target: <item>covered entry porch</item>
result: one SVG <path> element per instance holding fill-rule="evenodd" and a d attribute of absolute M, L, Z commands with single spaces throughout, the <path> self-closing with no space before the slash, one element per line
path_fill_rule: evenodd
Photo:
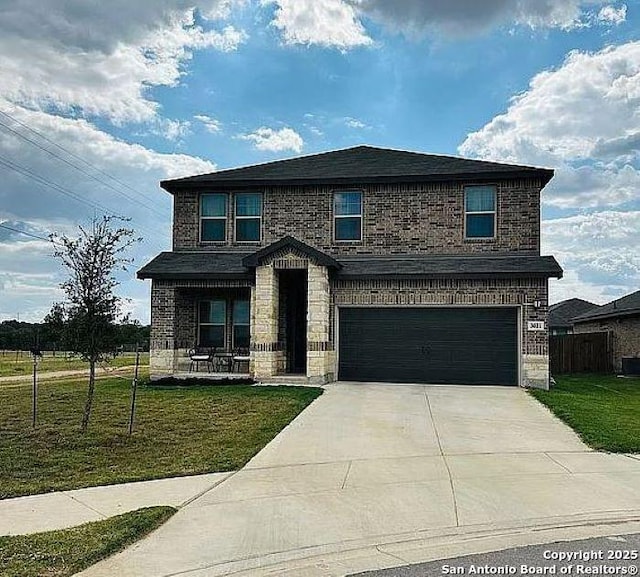
<path fill-rule="evenodd" d="M 152 378 L 240 370 L 232 360 L 236 357 L 245 357 L 242 370 L 258 381 L 278 380 L 284 376 L 296 376 L 296 380 L 317 384 L 334 380 L 336 360 L 331 318 L 330 273 L 341 266 L 330 257 L 292 238 L 288 237 L 252 254 L 232 253 L 165 253 L 139 272 L 139 278 L 152 278 L 152 312 L 150 369 Z M 195 349 L 216 358 L 216 363 L 206 361 L 194 367 L 191 354 Z"/>
<path fill-rule="evenodd" d="M 168 376 L 179 377 L 199 377 L 219 373 L 242 373 L 246 378 L 251 374 L 250 362 L 245 362 L 240 366 L 233 362 L 234 357 L 249 357 L 250 352 L 252 282 L 248 281 L 192 280 L 154 280 L 152 287 L 152 308 L 150 370 L 152 379 Z"/>
<path fill-rule="evenodd" d="M 252 305 L 252 365 L 255 378 L 263 381 L 276 380 L 281 376 L 294 375 L 304 378 L 305 382 L 319 384 L 334 380 L 336 359 L 332 328 L 330 286 L 329 276 L 332 269 L 339 268 L 339 264 L 330 257 L 288 236 L 244 259 L 244 265 L 255 269 L 255 287 Z"/>

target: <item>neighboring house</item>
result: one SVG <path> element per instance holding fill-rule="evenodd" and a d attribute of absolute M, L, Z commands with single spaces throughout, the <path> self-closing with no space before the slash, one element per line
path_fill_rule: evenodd
<path fill-rule="evenodd" d="M 572 318 L 584 314 L 593 309 L 599 306 L 583 299 L 575 298 L 571 298 L 549 306 L 548 319 L 549 335 L 558 335 L 571 334 L 573 330 Z"/>
<path fill-rule="evenodd" d="M 577 316 L 573 319 L 574 333 L 581 333 L 609 331 L 611 335 L 611 345 L 614 370 L 620 373 L 622 369 L 622 358 L 627 357 L 640 357 L 640 290 L 596 308 L 584 314 Z"/>
<path fill-rule="evenodd" d="M 285 375 L 301 375 L 297 379 L 318 384 L 335 380 L 548 386 L 547 278 L 563 276 L 553 256 L 540 256 L 540 192 L 553 176 L 552 170 L 361 146 L 352 148 L 162 182 L 174 199 L 173 251 L 162 253 L 138 272 L 139 278 L 152 279 L 151 373 L 154 377 L 186 370 L 188 349 L 196 345 L 227 349 L 251 345 L 250 373 L 260 381 L 273 381 Z"/>

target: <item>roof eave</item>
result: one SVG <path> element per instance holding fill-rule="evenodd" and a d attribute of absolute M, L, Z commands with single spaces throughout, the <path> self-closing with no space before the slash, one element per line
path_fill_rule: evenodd
<path fill-rule="evenodd" d="M 596 321 L 622 317 L 639 316 L 640 314 L 640 308 L 635 308 L 633 309 L 619 310 L 586 317 L 576 317 L 571 320 L 574 325 L 586 322 L 592 322 Z"/>
<path fill-rule="evenodd" d="M 423 278 L 434 278 L 438 279 L 456 277 L 454 278 L 475 279 L 497 279 L 532 278 L 561 278 L 562 273 L 537 272 L 496 272 L 474 273 L 465 272 L 429 273 L 349 273 L 339 272 L 336 277 L 340 280 L 365 280 L 371 278 L 386 280 L 407 280 Z"/>
<path fill-rule="evenodd" d="M 250 272 L 244 273 L 181 273 L 163 272 L 161 273 L 147 272 L 141 270 L 137 272 L 137 278 L 141 280 L 145 280 L 149 279 L 154 280 L 252 280 L 253 276 Z"/>
<path fill-rule="evenodd" d="M 525 170 L 479 172 L 469 173 L 453 173 L 430 175 L 373 176 L 360 177 L 308 178 L 259 179 L 233 178 L 216 179 L 215 174 L 209 179 L 200 177 L 160 181 L 160 187 L 172 194 L 187 190 L 227 190 L 231 188 L 252 188 L 270 186 L 340 185 L 385 184 L 395 183 L 442 182 L 453 180 L 467 182 L 487 182 L 512 178 L 541 178 L 543 188 L 550 181 L 554 174 L 553 169 L 523 169 Z"/>

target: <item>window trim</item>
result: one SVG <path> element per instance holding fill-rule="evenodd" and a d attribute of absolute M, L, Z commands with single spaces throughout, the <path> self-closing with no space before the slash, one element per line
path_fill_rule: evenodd
<path fill-rule="evenodd" d="M 264 202 L 264 192 L 245 191 L 234 192 L 233 207 L 233 214 L 234 218 L 233 229 L 233 233 L 234 243 L 241 244 L 261 244 L 263 237 L 263 224 Z M 261 199 L 260 204 L 260 216 L 237 216 L 237 200 L 240 195 L 245 195 L 247 194 L 259 195 Z M 237 235 L 237 222 L 240 220 L 248 220 L 251 219 L 259 219 L 259 238 L 256 240 L 238 240 Z"/>
<path fill-rule="evenodd" d="M 480 183 L 476 184 L 472 184 L 464 185 L 463 190 L 463 220 L 464 240 L 473 242 L 492 241 L 496 240 L 497 236 L 498 204 L 498 188 L 496 184 L 490 183 Z M 479 187 L 489 187 L 493 189 L 494 205 L 494 210 L 490 211 L 467 211 L 466 202 L 467 189 L 478 188 Z M 467 215 L 486 215 L 488 214 L 493 215 L 493 232 L 492 236 L 468 236 L 467 231 Z"/>
<path fill-rule="evenodd" d="M 199 216 L 198 223 L 198 239 L 200 244 L 225 244 L 228 242 L 229 202 L 229 194 L 225 192 L 203 192 L 198 195 L 198 212 Z M 202 198 L 206 195 L 221 195 L 225 197 L 225 217 L 217 216 L 202 216 Z M 225 230 L 224 239 L 220 240 L 203 240 L 202 235 L 203 228 L 202 226 L 203 220 L 225 220 Z"/>
<path fill-rule="evenodd" d="M 337 243 L 362 243 L 364 235 L 364 191 L 361 189 L 334 189 L 332 192 L 333 234 L 333 240 Z M 357 215 L 336 215 L 336 195 L 341 193 L 360 193 L 360 213 Z M 360 218 L 360 235 L 359 239 L 338 239 L 336 233 L 336 221 L 340 218 Z"/>
<path fill-rule="evenodd" d="M 223 326 L 223 344 L 221 348 L 226 350 L 227 346 L 227 326 L 228 304 L 228 298 L 204 298 L 198 300 L 197 309 L 197 346 L 212 346 L 210 345 L 202 345 L 201 334 L 201 328 L 204 326 Z M 207 302 L 213 302 L 215 301 L 219 301 L 224 303 L 224 314 L 225 318 L 223 323 L 204 323 L 200 321 L 200 315 L 202 303 Z"/>

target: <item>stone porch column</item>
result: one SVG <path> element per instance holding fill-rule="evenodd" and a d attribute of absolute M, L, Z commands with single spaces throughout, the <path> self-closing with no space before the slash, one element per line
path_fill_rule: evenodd
<path fill-rule="evenodd" d="M 550 384 L 549 357 L 548 341 L 549 337 L 548 330 L 548 279 L 540 279 L 537 287 L 533 287 L 523 294 L 522 307 L 522 366 L 521 385 L 526 387 L 548 389 Z M 542 328 L 536 326 L 529 328 L 528 322 L 542 323 Z"/>
<path fill-rule="evenodd" d="M 307 300 L 308 304 L 307 319 L 307 375 L 309 382 L 321 384 L 334 380 L 335 364 L 335 354 L 333 345 L 330 341 L 330 308 L 331 304 L 330 295 L 329 270 L 326 266 L 321 266 L 308 262 L 308 289 Z"/>
<path fill-rule="evenodd" d="M 256 379 L 274 376 L 279 372 L 281 361 L 281 353 L 278 341 L 279 290 L 279 281 L 277 272 L 273 266 L 265 265 L 256 267 L 256 278 L 253 302 L 252 323 L 252 350 L 254 373 Z"/>

